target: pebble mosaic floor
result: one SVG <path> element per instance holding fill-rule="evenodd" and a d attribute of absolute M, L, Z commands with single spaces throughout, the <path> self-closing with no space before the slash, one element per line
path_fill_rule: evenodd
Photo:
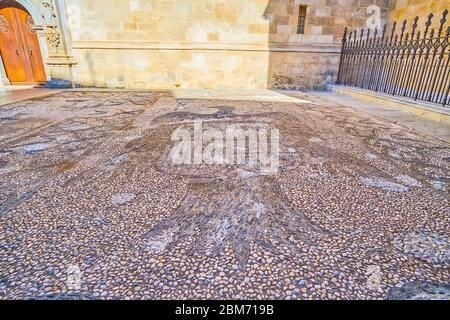
<path fill-rule="evenodd" d="M 408 299 L 450 299 L 450 235 L 448 194 L 450 147 L 445 142 L 415 133 L 387 121 L 358 111 L 305 96 L 307 103 L 174 97 L 170 92 L 67 92 L 41 98 L 0 106 L 0 299 Z M 206 126 L 223 130 L 229 124 L 264 124 L 280 130 L 280 170 L 275 176 L 264 176 L 251 167 L 226 165 L 175 166 L 170 164 L 171 134 L 176 128 L 192 128 L 192 120 L 202 120 Z M 78 268 L 78 286 L 67 285 L 72 266 Z"/>

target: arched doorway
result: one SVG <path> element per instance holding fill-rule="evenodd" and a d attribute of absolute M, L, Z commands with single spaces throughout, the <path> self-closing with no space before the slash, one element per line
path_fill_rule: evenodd
<path fill-rule="evenodd" d="M 46 80 L 46 74 L 38 38 L 36 32 L 33 28 L 34 22 L 32 17 L 24 7 L 15 1 L 0 2 L 0 54 L 7 77 L 11 84 L 29 84 L 44 83 Z"/>

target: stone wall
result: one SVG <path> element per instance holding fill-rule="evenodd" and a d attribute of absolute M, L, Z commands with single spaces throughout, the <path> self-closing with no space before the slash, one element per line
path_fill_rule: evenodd
<path fill-rule="evenodd" d="M 336 79 L 341 38 L 344 27 L 357 28 L 364 26 L 368 15 L 367 8 L 374 4 L 380 6 L 382 18 L 386 18 L 390 0 L 155 0 L 46 0 L 56 7 L 64 8 L 63 13 L 56 17 L 58 29 L 70 33 L 71 37 L 63 37 L 59 46 L 61 51 L 46 62 L 55 80 L 73 80 L 77 85 L 116 88 L 285 88 L 289 89 L 318 88 Z M 304 36 L 297 34 L 299 5 L 308 5 Z M 44 25 L 47 35 L 51 35 L 51 29 Z M 65 70 L 73 70 L 69 75 Z"/>
<path fill-rule="evenodd" d="M 380 16 L 382 25 L 386 22 L 389 8 L 391 4 L 389 0 L 277 0 L 270 2 L 265 15 L 271 19 L 270 32 L 271 50 L 269 66 L 270 73 L 269 86 L 274 88 L 293 89 L 322 88 L 327 84 L 336 80 L 339 62 L 339 55 L 342 38 L 345 27 L 352 29 L 358 29 L 365 26 L 371 12 L 367 9 L 374 4 L 380 8 Z M 307 5 L 307 15 L 305 27 L 305 34 L 297 34 L 298 13 L 300 5 Z"/>
<path fill-rule="evenodd" d="M 72 0 L 66 0 L 72 37 L 74 53 L 79 62 L 78 73 L 78 82 L 85 86 L 143 88 L 266 88 L 268 79 L 268 59 L 269 21 L 264 17 L 267 1 L 255 0 L 248 1 L 236 0 Z"/>
<path fill-rule="evenodd" d="M 387 16 L 390 4 L 390 0 L 275 0 L 271 1 L 266 11 L 266 16 L 270 17 L 271 21 L 271 31 L 270 38 L 271 42 L 277 42 L 299 44 L 340 44 L 345 27 L 353 29 L 362 27 L 366 25 L 366 21 L 370 14 L 367 9 L 374 4 L 380 8 L 381 22 L 386 21 Z M 307 16 L 304 35 L 297 34 L 297 26 L 299 9 L 299 5 L 307 5 Z"/>
<path fill-rule="evenodd" d="M 394 21 L 400 22 L 406 19 L 410 23 L 417 16 L 419 17 L 419 21 L 418 25 L 420 29 L 423 29 L 428 16 L 431 12 L 434 15 L 431 28 L 437 27 L 442 16 L 443 11 L 447 9 L 450 10 L 450 0 L 396 0 L 393 4 L 389 16 L 389 22 L 391 23 Z M 450 20 L 450 16 L 449 16 L 447 20 Z"/>
<path fill-rule="evenodd" d="M 114 88 L 160 89 L 177 88 L 266 88 L 268 75 L 267 63 L 269 56 L 268 51 L 254 51 L 250 50 L 240 51 L 227 50 L 173 49 L 148 47 L 143 49 L 79 49 L 76 55 L 80 62 L 78 69 L 79 82 L 84 86 L 94 86 Z"/>

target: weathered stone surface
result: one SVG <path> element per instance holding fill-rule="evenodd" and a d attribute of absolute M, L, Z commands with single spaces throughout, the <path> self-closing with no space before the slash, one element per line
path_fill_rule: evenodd
<path fill-rule="evenodd" d="M 406 19 L 406 20 L 411 23 L 407 26 L 411 27 L 413 19 L 418 15 L 419 19 L 418 30 L 423 30 L 425 27 L 425 22 L 429 14 L 431 13 L 435 16 L 430 27 L 431 28 L 435 28 L 439 26 L 439 23 L 442 16 L 442 13 L 450 8 L 450 0 L 398 0 L 391 3 L 391 7 L 389 13 L 389 22 L 391 23 L 394 21 L 401 22 Z"/>
<path fill-rule="evenodd" d="M 115 88 L 150 88 L 154 89 L 183 88 L 281 88 L 298 89 L 322 87 L 335 80 L 338 67 L 338 50 L 345 27 L 358 28 L 364 26 L 369 13 L 365 12 L 370 2 L 337 1 L 253 0 L 232 0 L 222 1 L 191 0 L 173 1 L 145 0 L 123 1 L 111 6 L 109 1 L 83 2 L 76 0 L 67 0 L 68 15 L 74 53 L 79 62 L 76 69 L 77 81 L 82 85 Z M 308 5 L 304 36 L 297 34 L 300 5 Z M 385 10 L 387 1 L 379 4 Z M 323 53 L 324 46 L 329 51 Z"/>

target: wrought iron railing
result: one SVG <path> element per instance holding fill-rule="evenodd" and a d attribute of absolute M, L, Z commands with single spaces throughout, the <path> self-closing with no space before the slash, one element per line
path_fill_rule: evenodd
<path fill-rule="evenodd" d="M 418 30 L 419 17 L 414 18 L 410 32 L 407 29 L 407 20 L 403 22 L 399 32 L 397 32 L 397 22 L 393 24 L 391 31 L 387 33 L 386 26 L 382 29 L 354 31 L 345 30 L 342 43 L 342 50 L 337 83 L 409 98 L 436 103 L 448 106 L 450 102 L 450 26 L 444 31 L 447 20 L 448 10 L 444 10 L 438 29 L 431 29 L 433 14 L 429 15 L 422 31 Z"/>

